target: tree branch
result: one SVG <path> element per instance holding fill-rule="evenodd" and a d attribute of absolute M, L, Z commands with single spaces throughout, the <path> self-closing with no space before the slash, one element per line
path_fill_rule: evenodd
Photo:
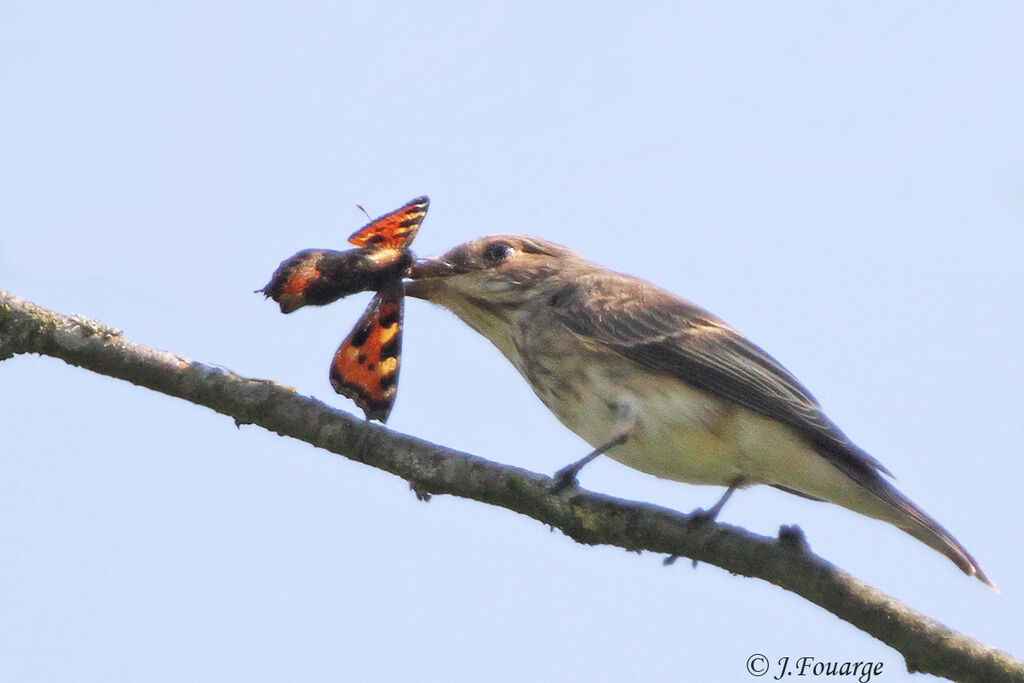
<path fill-rule="evenodd" d="M 800 595 L 901 652 L 909 670 L 925 672 L 962 682 L 1024 681 L 1024 662 L 958 633 L 899 602 L 810 552 L 798 527 L 782 527 L 777 539 L 760 536 L 730 525 L 705 522 L 672 510 L 575 489 L 556 495 L 549 493 L 552 478 L 452 450 L 360 420 L 270 381 L 249 379 L 125 339 L 117 329 L 77 316 L 65 316 L 0 290 L 0 361 L 22 353 L 41 354 L 199 404 L 234 418 L 237 424 L 254 424 L 403 477 L 418 495 L 449 494 L 507 508 L 559 529 L 579 543 L 613 545 L 626 549 L 683 556 L 721 567 L 735 574 L 758 578 Z"/>

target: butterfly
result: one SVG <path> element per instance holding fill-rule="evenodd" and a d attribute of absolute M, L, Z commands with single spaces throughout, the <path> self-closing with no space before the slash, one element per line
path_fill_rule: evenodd
<path fill-rule="evenodd" d="M 341 252 L 322 249 L 302 250 L 280 264 L 268 284 L 259 291 L 278 303 L 283 313 L 290 313 L 305 305 L 324 305 L 353 293 L 372 290 L 377 292 L 364 313 L 335 353 L 330 370 L 330 382 L 335 391 L 353 400 L 370 420 L 387 421 L 395 401 L 400 364 L 404 301 L 402 279 L 415 259 L 408 249 L 425 217 L 430 201 L 424 196 L 413 200 L 396 210 L 371 221 L 351 235 L 347 240 L 358 248 Z"/>

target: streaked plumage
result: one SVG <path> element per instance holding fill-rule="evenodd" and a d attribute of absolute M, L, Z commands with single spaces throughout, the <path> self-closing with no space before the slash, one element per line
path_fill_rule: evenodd
<path fill-rule="evenodd" d="M 605 269 L 561 245 L 520 235 L 496 235 L 467 242 L 442 256 L 416 263 L 406 293 L 445 306 L 490 340 L 513 363 L 541 399 L 563 423 L 597 449 L 621 436 L 625 441 L 606 450 L 609 457 L 656 476 L 695 484 L 734 485 L 767 484 L 808 497 L 832 502 L 866 515 L 888 521 L 949 557 L 962 571 L 992 585 L 971 556 L 947 531 L 893 487 L 884 477 L 889 471 L 852 442 L 823 412 L 818 402 L 798 380 L 767 353 L 707 311 L 642 279 Z"/>

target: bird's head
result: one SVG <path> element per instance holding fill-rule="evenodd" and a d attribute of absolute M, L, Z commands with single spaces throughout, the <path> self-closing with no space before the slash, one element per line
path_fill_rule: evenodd
<path fill-rule="evenodd" d="M 589 263 L 571 249 L 545 240 L 515 234 L 502 234 L 478 238 L 460 245 L 440 256 L 416 261 L 412 266 L 406 292 L 410 296 L 430 300 L 458 312 L 468 304 L 492 308 L 517 306 L 565 280 L 579 266 Z"/>
<path fill-rule="evenodd" d="M 410 269 L 405 291 L 407 295 L 429 301 L 449 309 L 474 329 L 489 339 L 511 360 L 517 358 L 511 335 L 517 319 L 531 316 L 537 307 L 573 282 L 574 275 L 592 264 L 568 248 L 545 240 L 513 234 L 503 234 L 478 238 L 458 246 L 440 256 L 416 261 Z"/>

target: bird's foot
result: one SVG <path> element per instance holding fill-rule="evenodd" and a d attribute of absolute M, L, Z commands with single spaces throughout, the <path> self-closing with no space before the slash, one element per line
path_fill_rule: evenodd
<path fill-rule="evenodd" d="M 548 489 L 551 494 L 556 495 L 569 488 L 574 488 L 578 486 L 577 474 L 581 468 L 575 463 L 565 467 L 555 473 L 553 482 Z"/>
<path fill-rule="evenodd" d="M 691 523 L 695 525 L 706 525 L 714 522 L 720 509 L 715 506 L 708 509 L 698 507 L 693 510 L 689 516 Z"/>

